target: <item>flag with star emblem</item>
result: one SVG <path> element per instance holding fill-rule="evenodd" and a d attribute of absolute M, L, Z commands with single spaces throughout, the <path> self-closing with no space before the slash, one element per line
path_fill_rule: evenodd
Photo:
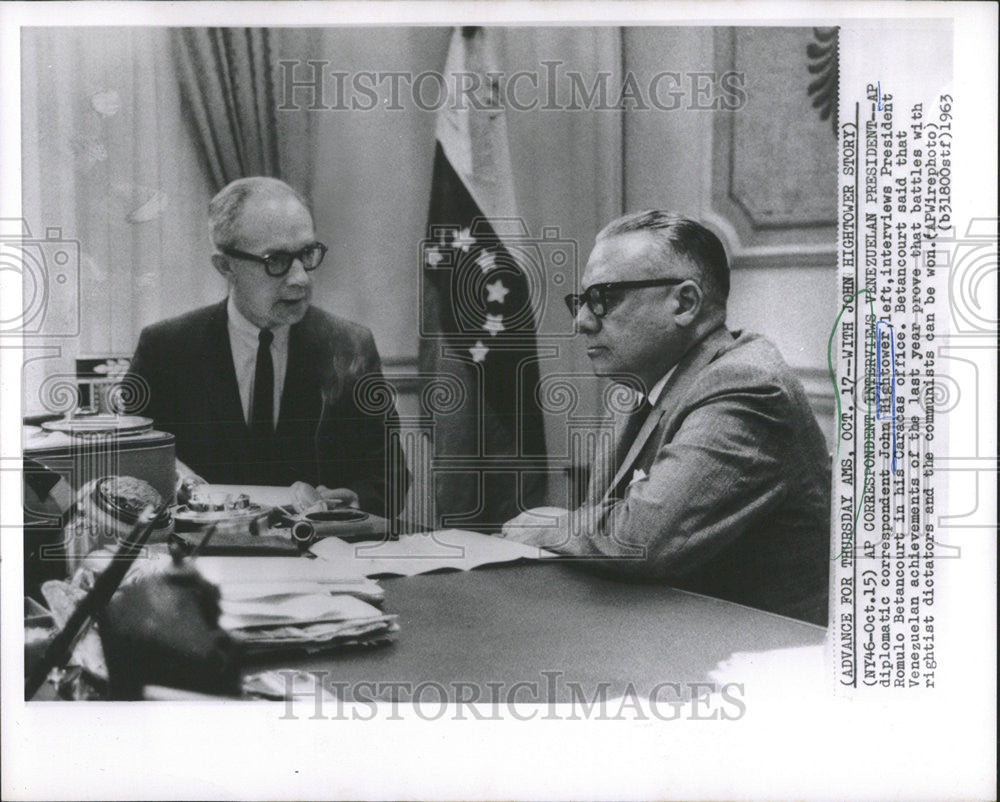
<path fill-rule="evenodd" d="M 523 263 L 533 252 L 526 228 L 516 214 L 504 116 L 487 73 L 497 71 L 486 29 L 466 28 L 454 31 L 445 72 L 446 78 L 463 73 L 476 75 L 475 103 L 447 103 L 439 115 L 427 237 L 423 245 L 420 363 L 425 382 L 424 412 L 433 419 L 433 451 L 430 480 L 434 488 L 436 524 L 494 532 L 522 510 L 545 503 L 545 444 L 543 418 L 536 399 L 539 371 L 531 288 Z"/>

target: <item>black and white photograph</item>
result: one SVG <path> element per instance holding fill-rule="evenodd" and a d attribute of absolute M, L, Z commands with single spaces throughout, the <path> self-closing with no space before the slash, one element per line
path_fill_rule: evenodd
<path fill-rule="evenodd" d="M 4 798 L 658 798 L 989 798 L 995 783 L 995 483 L 996 275 L 996 8 L 928 3 L 918 15 L 897 4 L 771 8 L 767 17 L 721 4 L 701 15 L 678 4 L 522 7 L 415 4 L 46 4 L 66 17 L 41 17 L 20 2 L 3 11 L 2 377 Z M 965 45 L 993 26 L 992 55 Z M 974 677 L 983 699 L 955 710 Z M 978 100 L 959 83 L 978 67 Z"/>

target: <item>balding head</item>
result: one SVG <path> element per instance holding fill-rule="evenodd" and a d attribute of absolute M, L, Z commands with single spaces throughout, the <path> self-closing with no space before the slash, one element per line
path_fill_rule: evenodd
<path fill-rule="evenodd" d="M 301 205 L 308 211 L 309 205 L 301 194 L 284 182 L 274 178 L 262 176 L 256 176 L 234 180 L 216 194 L 209 204 L 209 213 L 210 235 L 216 249 L 232 247 L 239 236 L 239 222 L 244 210 L 248 203 L 271 205 L 277 207 L 292 203 Z"/>
<path fill-rule="evenodd" d="M 228 280 L 230 296 L 240 314 L 260 329 L 298 323 L 306 314 L 311 297 L 312 279 L 304 260 L 305 251 L 317 245 L 313 219 L 303 198 L 286 184 L 273 178 L 255 177 L 235 181 L 226 186 L 210 203 L 210 219 L 212 239 L 216 250 L 212 257 L 213 266 Z M 267 258 L 279 254 L 292 257 L 285 272 L 279 275 L 268 272 Z"/>
<path fill-rule="evenodd" d="M 716 235 L 695 221 L 669 212 L 654 210 L 647 210 L 624 216 L 610 223 L 597 234 L 597 241 L 634 232 L 647 232 L 656 244 L 665 265 L 678 257 L 689 262 L 694 271 L 699 277 L 706 300 L 710 305 L 725 310 L 730 287 L 729 264 L 724 247 Z"/>

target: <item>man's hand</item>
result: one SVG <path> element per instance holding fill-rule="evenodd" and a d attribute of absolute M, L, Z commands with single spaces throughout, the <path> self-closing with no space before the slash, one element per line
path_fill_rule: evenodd
<path fill-rule="evenodd" d="M 504 537 L 529 545 L 545 548 L 555 549 L 566 544 L 569 539 L 569 511 L 561 508 L 551 507 L 538 507 L 523 512 L 503 525 L 502 532 Z"/>
<path fill-rule="evenodd" d="M 347 488 L 341 488 L 331 489 L 321 485 L 315 488 L 308 483 L 299 481 L 292 484 L 290 489 L 293 503 L 300 514 L 305 514 L 318 511 L 324 511 L 333 507 L 346 507 L 359 508 L 359 497 L 354 491 Z"/>
<path fill-rule="evenodd" d="M 341 506 L 359 509 L 359 497 L 354 491 L 347 488 L 340 488 L 330 489 L 321 484 L 316 489 L 321 498 L 328 503 L 329 506 Z"/>

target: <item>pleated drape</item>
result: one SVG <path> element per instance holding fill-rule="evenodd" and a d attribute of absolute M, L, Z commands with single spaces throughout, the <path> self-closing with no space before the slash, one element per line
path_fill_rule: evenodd
<path fill-rule="evenodd" d="M 241 28 L 179 28 L 171 31 L 172 47 L 181 94 L 183 112 L 210 180 L 218 190 L 234 179 L 254 175 L 266 175 L 284 179 L 279 149 L 271 36 L 269 29 Z"/>

